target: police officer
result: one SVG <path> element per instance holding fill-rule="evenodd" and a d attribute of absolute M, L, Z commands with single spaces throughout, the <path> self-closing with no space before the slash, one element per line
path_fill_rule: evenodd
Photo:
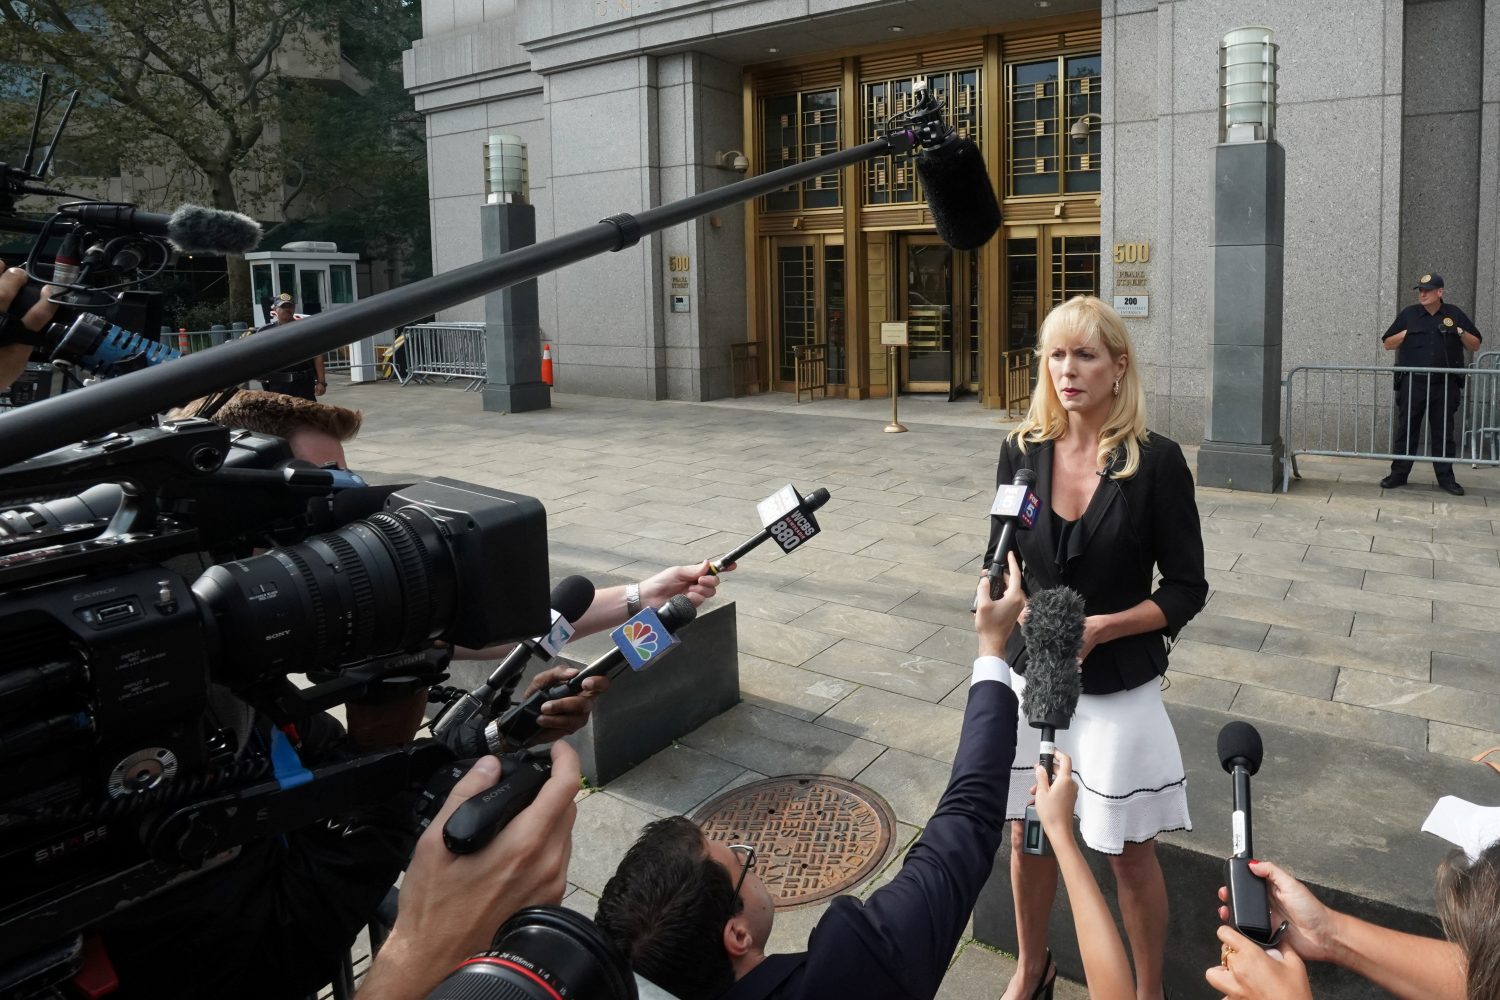
<path fill-rule="evenodd" d="M 1464 351 L 1478 351 L 1482 338 L 1473 323 L 1459 307 L 1444 303 L 1444 279 L 1437 273 L 1422 273 L 1416 285 L 1419 302 L 1402 310 L 1382 337 L 1385 349 L 1397 351 L 1396 366 L 1463 369 L 1465 365 Z M 1415 373 L 1395 375 L 1396 417 L 1392 453 L 1410 454 L 1418 445 L 1425 415 L 1428 434 L 1428 455 L 1434 459 L 1452 457 L 1454 449 L 1453 437 L 1463 386 L 1462 377 Z M 1452 495 L 1462 496 L 1465 490 L 1455 479 L 1451 462 L 1432 462 L 1439 487 Z M 1404 486 L 1414 463 L 1409 459 L 1395 459 L 1390 472 L 1379 484 L 1386 489 Z"/>
<path fill-rule="evenodd" d="M 262 385 L 267 390 L 311 400 L 325 393 L 327 385 L 323 356 L 318 355 L 312 358 L 292 365 L 261 378 Z M 257 334 L 289 324 L 295 320 L 294 303 L 290 294 L 283 291 L 272 304 L 272 322 L 255 330 Z"/>

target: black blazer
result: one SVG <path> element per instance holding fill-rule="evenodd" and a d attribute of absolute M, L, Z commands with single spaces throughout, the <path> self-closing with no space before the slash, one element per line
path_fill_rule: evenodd
<path fill-rule="evenodd" d="M 1066 584 L 1084 597 L 1087 615 L 1119 612 L 1150 598 L 1162 608 L 1167 624 L 1163 631 L 1124 637 L 1095 647 L 1083 664 L 1082 691 L 1092 695 L 1132 689 L 1165 673 L 1168 664 L 1165 637 L 1172 637 L 1204 607 L 1209 588 L 1205 578 L 1203 545 L 1192 476 L 1178 444 L 1152 432 L 1142 447 L 1140 469 L 1129 479 L 1103 478 L 1070 538 L 1060 566 L 1058 562 L 1057 519 L 1051 509 L 1052 440 L 1030 445 L 1023 455 L 1015 439 L 1006 437 L 997 465 L 997 484 L 1012 483 L 1017 468 L 1034 468 L 1040 508 L 1034 528 L 1015 532 L 1026 593 Z M 1005 658 L 1018 673 L 1025 673 L 1026 651 L 1019 627 L 1006 647 Z M 994 517 L 983 565 L 990 565 L 1002 522 Z M 1162 580 L 1153 592 L 1153 568 L 1159 568 Z M 1122 448 L 1110 468 L 1124 463 Z"/>
<path fill-rule="evenodd" d="M 725 1000 L 858 998 L 862 1000 L 905 1000 L 936 995 L 982 887 L 986 884 L 1002 838 L 1017 724 L 1017 699 L 1009 687 L 996 681 L 983 681 L 971 686 L 951 779 L 934 813 L 894 879 L 862 901 L 847 895 L 834 900 L 813 931 L 806 952 L 769 956 L 724 994 Z"/>

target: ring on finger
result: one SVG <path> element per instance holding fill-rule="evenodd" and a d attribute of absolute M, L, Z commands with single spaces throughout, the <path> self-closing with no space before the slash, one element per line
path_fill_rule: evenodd
<path fill-rule="evenodd" d="M 1230 956 L 1236 953 L 1236 949 L 1231 945 L 1226 943 L 1221 946 L 1221 966 L 1226 970 L 1232 971 L 1229 960 Z"/>

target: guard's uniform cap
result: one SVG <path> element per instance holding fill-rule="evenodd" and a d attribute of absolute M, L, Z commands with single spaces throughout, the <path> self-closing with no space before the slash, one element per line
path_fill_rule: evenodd
<path fill-rule="evenodd" d="M 1427 290 L 1440 289 L 1444 288 L 1444 281 L 1441 275 L 1432 272 L 1422 274 L 1418 279 L 1414 287 L 1419 290 Z"/>

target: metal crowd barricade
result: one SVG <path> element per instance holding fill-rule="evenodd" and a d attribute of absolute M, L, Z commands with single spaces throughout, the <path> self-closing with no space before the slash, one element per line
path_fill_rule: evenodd
<path fill-rule="evenodd" d="M 1464 437 L 1461 442 L 1461 450 L 1466 454 L 1500 454 L 1500 374 L 1500 351 L 1487 351 L 1477 355 L 1472 367 L 1476 374 L 1472 394 L 1466 394 L 1464 401 L 1465 410 Z"/>
<path fill-rule="evenodd" d="M 404 363 L 398 376 L 402 386 L 414 381 L 466 379 L 473 380 L 465 391 L 472 391 L 482 387 L 487 376 L 484 323 L 451 322 L 414 324 L 404 328 Z"/>
<path fill-rule="evenodd" d="M 1500 398 L 1500 352 L 1488 352 L 1479 359 L 1487 365 L 1462 368 L 1320 365 L 1297 366 L 1288 371 L 1283 381 L 1284 412 L 1283 435 L 1287 461 L 1283 468 L 1283 492 L 1288 491 L 1291 477 L 1300 478 L 1296 456 L 1301 455 L 1432 461 L 1434 457 L 1481 466 L 1500 466 L 1500 420 L 1495 409 Z M 1440 397 L 1440 413 L 1452 413 L 1447 456 L 1429 455 L 1428 405 L 1407 407 L 1407 426 L 1397 428 L 1396 379 L 1409 379 L 1411 394 Z"/>

